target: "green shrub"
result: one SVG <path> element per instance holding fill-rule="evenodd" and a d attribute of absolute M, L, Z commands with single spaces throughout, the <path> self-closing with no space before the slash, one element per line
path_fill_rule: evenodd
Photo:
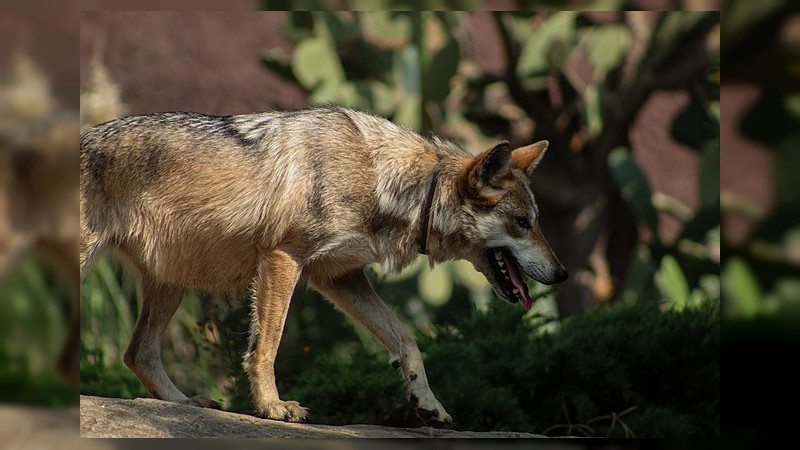
<path fill-rule="evenodd" d="M 78 404 L 78 395 L 65 379 L 51 367 L 37 368 L 32 366 L 30 358 L 25 355 L 17 355 L 11 354 L 0 345 L 0 404 L 20 404 L 53 407 L 72 406 Z"/>
<path fill-rule="evenodd" d="M 80 393 L 86 395 L 122 398 L 127 399 L 141 397 L 149 397 L 149 394 L 142 384 L 130 370 L 119 361 L 112 364 L 106 364 L 104 354 L 101 350 L 88 348 L 81 343 L 80 368 Z"/>
<path fill-rule="evenodd" d="M 420 339 L 432 388 L 454 419 L 453 428 L 478 431 L 509 430 L 562 435 L 568 432 L 574 435 L 664 437 L 719 436 L 719 320 L 715 310 L 688 308 L 682 311 L 660 311 L 655 304 L 619 305 L 601 308 L 562 322 L 556 332 L 542 333 L 537 325 L 523 321 L 519 310 L 500 306 L 484 314 L 478 313 L 431 338 Z M 361 352 L 346 361 L 331 356 L 320 358 L 285 393 L 285 397 L 297 400 L 309 408 L 314 422 L 333 424 L 364 423 L 415 427 L 421 424 L 407 404 L 401 378 L 386 362 L 385 354 L 376 356 Z"/>
<path fill-rule="evenodd" d="M 719 435 L 719 321 L 717 316 L 702 309 L 660 312 L 655 305 L 619 306 L 600 309 L 565 323 L 557 334 L 543 335 L 532 339 L 529 351 L 518 366 L 521 376 L 532 381 L 523 385 L 520 394 L 523 398 L 532 400 L 528 408 L 535 425 L 541 426 L 548 423 L 586 423 L 598 416 L 619 413 L 633 406 L 638 408 L 623 419 L 637 436 L 648 437 L 659 435 L 677 437 Z M 644 418 L 653 416 L 657 409 L 662 417 L 674 410 L 674 416 L 653 429 Z M 609 429 L 602 423 L 595 427 L 597 432 L 617 434 L 622 428 Z"/>
<path fill-rule="evenodd" d="M 401 408 L 405 403 L 405 390 L 401 378 L 385 359 L 379 360 L 361 351 L 354 356 L 350 364 L 342 364 L 342 361 L 334 357 L 321 357 L 313 364 L 313 368 L 303 372 L 296 385 L 282 395 L 286 398 L 301 400 L 303 406 L 313 405 L 310 409 L 312 422 L 335 425 L 359 423 L 377 423 L 389 426 L 405 426 L 413 421 L 414 415 L 410 408 Z"/>

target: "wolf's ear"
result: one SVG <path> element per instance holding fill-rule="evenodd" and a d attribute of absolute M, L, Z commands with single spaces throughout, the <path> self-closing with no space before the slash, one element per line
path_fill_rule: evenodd
<path fill-rule="evenodd" d="M 529 178 L 531 176 L 534 170 L 544 156 L 549 145 L 549 141 L 544 140 L 522 147 L 513 150 L 512 155 L 512 165 L 524 171 Z"/>
<path fill-rule="evenodd" d="M 473 195 L 483 198 L 485 200 L 491 201 L 503 193 L 506 187 L 505 185 L 511 170 L 511 158 L 512 150 L 508 141 L 501 141 L 492 148 L 475 157 L 470 165 L 467 177 L 467 183 Z"/>

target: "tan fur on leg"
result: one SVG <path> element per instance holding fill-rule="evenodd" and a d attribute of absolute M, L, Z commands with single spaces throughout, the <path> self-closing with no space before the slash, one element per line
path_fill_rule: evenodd
<path fill-rule="evenodd" d="M 289 255 L 277 249 L 266 254 L 258 266 L 258 273 L 253 285 L 253 295 L 254 309 L 249 348 L 244 360 L 244 366 L 250 379 L 253 404 L 256 411 L 261 417 L 292 422 L 304 421 L 308 412 L 296 402 L 280 400 L 275 381 L 274 370 L 274 363 L 293 291 L 300 274 L 299 264 Z"/>

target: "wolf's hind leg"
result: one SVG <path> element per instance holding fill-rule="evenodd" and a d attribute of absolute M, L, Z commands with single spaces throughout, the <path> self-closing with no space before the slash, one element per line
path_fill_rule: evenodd
<path fill-rule="evenodd" d="M 161 357 L 161 344 L 162 334 L 181 302 L 183 289 L 179 287 L 166 285 L 157 281 L 148 273 L 142 272 L 142 283 L 143 306 L 136 323 L 131 341 L 124 355 L 124 362 L 134 373 L 155 398 L 173 402 L 218 409 L 222 408 L 219 403 L 201 396 L 189 398 L 180 391 L 165 372 Z"/>
<path fill-rule="evenodd" d="M 411 334 L 371 287 L 364 271 L 360 269 L 332 280 L 326 279 L 311 279 L 310 284 L 328 298 L 347 315 L 367 328 L 389 351 L 391 363 L 401 370 L 407 385 L 409 400 L 416 410 L 417 414 L 427 425 L 440 427 L 453 420 L 435 397 L 429 386 L 421 355 Z"/>
<path fill-rule="evenodd" d="M 275 382 L 274 364 L 293 292 L 301 271 L 298 263 L 285 252 L 274 250 L 265 255 L 259 263 L 258 272 L 254 284 L 253 313 L 248 350 L 244 358 L 244 367 L 250 379 L 252 398 L 255 410 L 261 416 L 266 418 L 291 422 L 299 422 L 306 419 L 308 412 L 295 401 L 281 401 Z"/>

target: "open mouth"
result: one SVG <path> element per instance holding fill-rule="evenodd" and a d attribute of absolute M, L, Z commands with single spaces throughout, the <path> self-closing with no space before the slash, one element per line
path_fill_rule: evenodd
<path fill-rule="evenodd" d="M 523 279 L 518 263 L 509 250 L 505 248 L 495 248 L 488 251 L 487 258 L 495 276 L 496 282 L 494 287 L 501 292 L 503 297 L 508 301 L 512 303 L 520 302 L 526 312 L 532 305 L 532 300 L 529 295 L 527 286 Z"/>

